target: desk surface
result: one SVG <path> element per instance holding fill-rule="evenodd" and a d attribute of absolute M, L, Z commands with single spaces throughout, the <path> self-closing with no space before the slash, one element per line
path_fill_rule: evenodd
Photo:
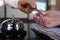
<path fill-rule="evenodd" d="M 30 25 L 33 26 L 33 25 L 36 26 L 31 29 L 34 29 L 39 32 L 44 34 L 56 40 L 60 40 L 60 28 L 46 28 L 39 26 L 41 25 L 35 24 Z"/>
<path fill-rule="evenodd" d="M 41 26 L 35 23 L 34 24 L 30 24 L 30 27 L 33 28 L 39 32 L 49 36 L 49 37 L 56 39 L 55 36 L 57 37 L 57 40 L 60 40 L 60 28 L 43 28 L 43 27 L 41 27 Z M 33 37 L 34 34 L 31 34 L 31 36 Z M 45 30 L 47 30 L 46 32 Z M 44 30 L 43 30 L 44 29 Z M 48 31 L 48 32 L 47 32 Z M 52 35 L 52 36 L 51 36 Z M 35 37 L 35 36 L 34 37 Z"/>

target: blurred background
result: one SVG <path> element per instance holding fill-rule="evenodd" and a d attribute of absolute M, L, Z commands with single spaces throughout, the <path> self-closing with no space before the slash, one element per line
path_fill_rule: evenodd
<path fill-rule="evenodd" d="M 35 22 L 33 21 L 29 21 L 28 18 L 32 17 L 34 14 L 34 12 L 30 13 L 31 14 L 26 14 L 17 9 L 14 9 L 8 6 L 4 5 L 2 6 L 0 6 L 0 24 L 3 20 L 8 19 L 12 17 L 12 15 L 14 15 L 16 19 L 21 19 L 24 23 L 25 28 L 24 28 L 27 32 L 27 34 L 25 38 L 27 40 L 28 40 L 28 38 L 31 40 L 35 40 L 35 35 L 33 31 L 31 30 L 32 26 L 30 25 L 35 24 Z M 48 0 L 35 0 L 37 5 L 37 7 L 40 11 L 42 9 L 43 10 L 47 10 L 48 2 Z M 59 4 L 60 0 L 58 0 L 56 1 L 57 5 L 57 10 L 59 10 L 60 12 L 60 5 Z M 1 1 L 0 3 L 1 5 Z M 33 25 L 33 26 L 34 26 L 35 25 Z"/>

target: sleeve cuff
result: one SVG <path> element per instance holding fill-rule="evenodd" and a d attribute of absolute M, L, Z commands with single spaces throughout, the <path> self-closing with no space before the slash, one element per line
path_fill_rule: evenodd
<path fill-rule="evenodd" d="M 18 0 L 3 0 L 5 4 L 9 6 L 14 8 L 18 8 Z"/>

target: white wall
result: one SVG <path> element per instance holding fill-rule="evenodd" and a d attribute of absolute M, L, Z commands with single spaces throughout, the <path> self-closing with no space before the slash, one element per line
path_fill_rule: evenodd
<path fill-rule="evenodd" d="M 27 18 L 27 14 L 24 13 L 17 9 L 13 9 L 7 6 L 7 18 L 11 18 L 13 14 L 16 18 Z"/>
<path fill-rule="evenodd" d="M 0 7 L 0 18 L 3 18 L 4 16 L 4 7 Z"/>
<path fill-rule="evenodd" d="M 19 10 L 15 9 L 13 9 L 7 6 L 7 16 L 5 17 L 10 18 L 11 18 L 13 14 L 16 18 L 27 18 L 27 14 L 24 13 Z M 0 17 L 4 17 L 4 8 L 2 7 L 0 7 Z M 46 0 L 45 0 L 37 0 L 35 1 L 46 2 Z M 31 14 L 31 16 L 32 16 L 32 15 Z"/>

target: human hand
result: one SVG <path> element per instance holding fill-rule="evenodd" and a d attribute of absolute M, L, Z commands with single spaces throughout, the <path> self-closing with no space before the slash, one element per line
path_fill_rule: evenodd
<path fill-rule="evenodd" d="M 47 14 L 44 15 L 40 13 L 37 13 L 37 14 L 33 16 L 33 20 L 37 23 L 44 26 L 45 27 L 52 28 L 50 27 L 55 27 L 59 25 L 60 25 L 60 12 L 56 11 L 46 11 L 45 13 Z M 31 19 L 31 18 L 30 17 L 30 19 Z"/>
<path fill-rule="evenodd" d="M 36 8 L 36 5 L 34 0 L 19 0 L 18 3 L 18 9 L 26 13 L 30 13 L 32 10 Z"/>

